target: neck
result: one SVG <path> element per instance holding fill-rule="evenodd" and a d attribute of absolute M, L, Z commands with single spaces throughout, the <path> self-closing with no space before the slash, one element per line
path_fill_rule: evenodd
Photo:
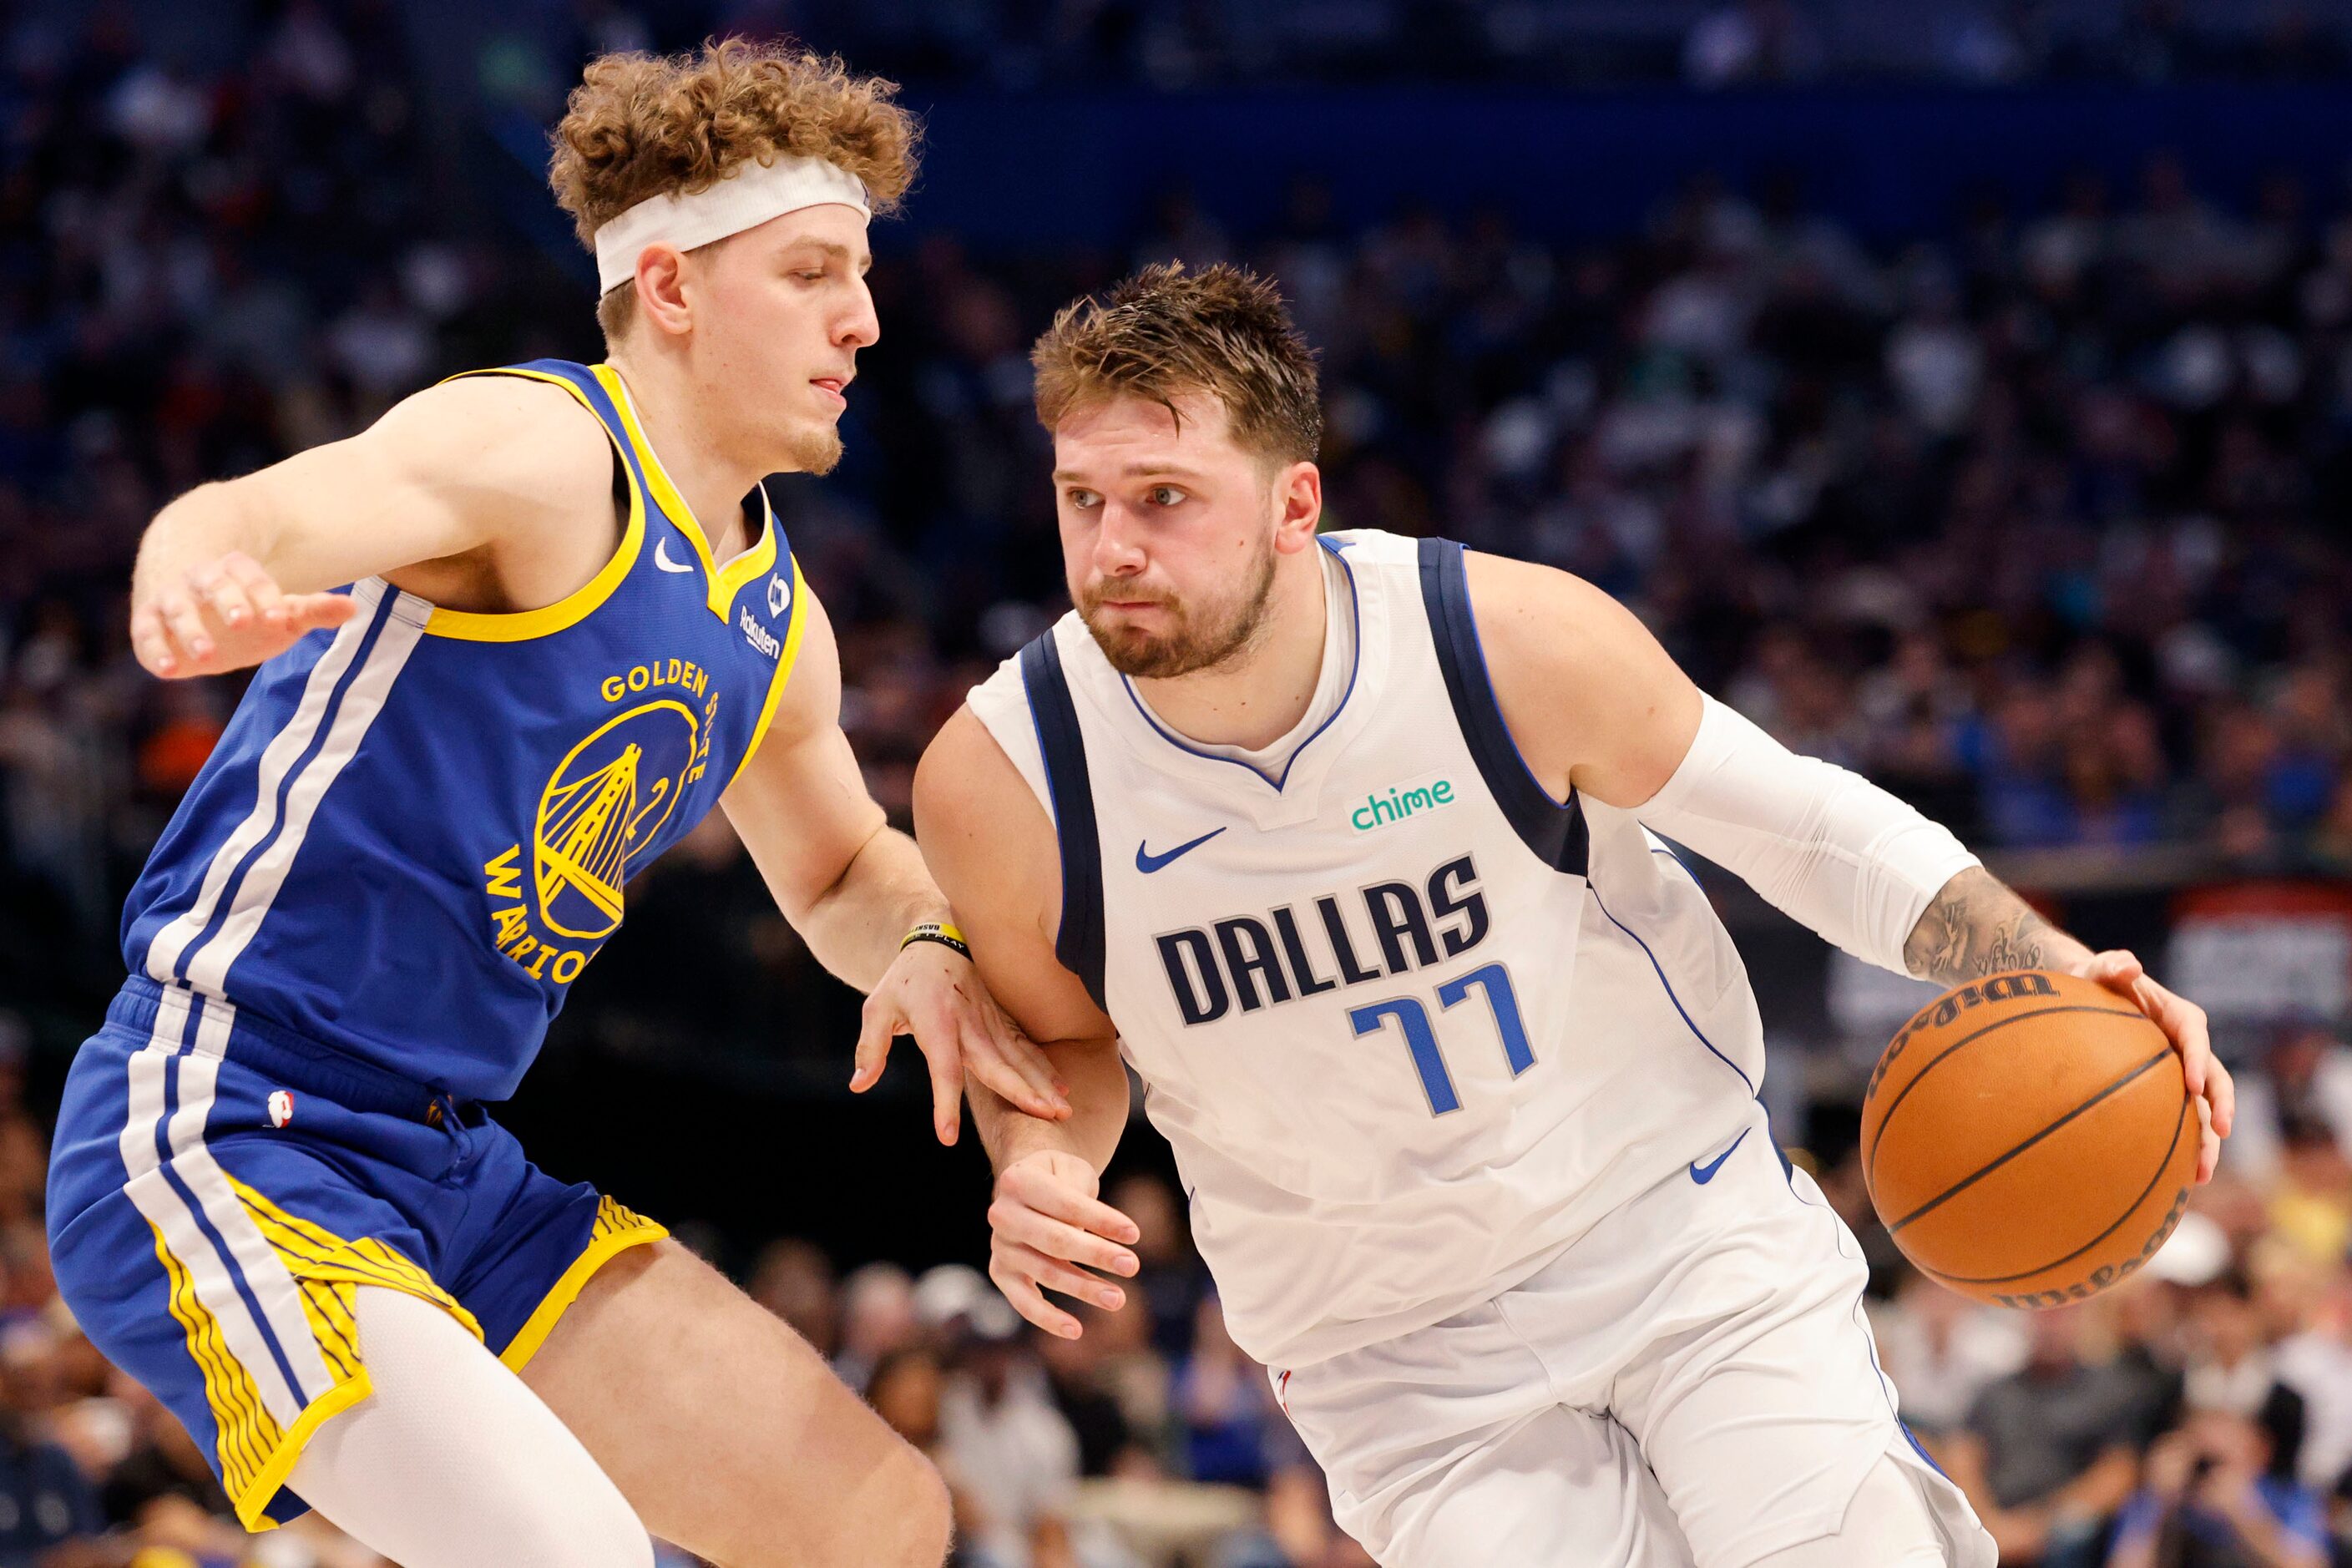
<path fill-rule="evenodd" d="M 664 470 L 693 512 L 715 553 L 724 556 L 743 535 L 741 503 L 768 470 L 754 456 L 731 446 L 723 408 L 714 407 L 693 375 L 686 349 L 647 349 L 633 342 L 613 350 L 607 358 L 626 383 L 637 418 Z"/>
<path fill-rule="evenodd" d="M 1295 728 L 1309 709 L 1320 676 L 1328 612 L 1320 546 L 1276 557 L 1274 583 L 1257 636 L 1245 647 L 1216 665 L 1179 677 L 1135 679 L 1135 689 L 1164 723 L 1193 741 L 1255 750 L 1269 745 Z"/>

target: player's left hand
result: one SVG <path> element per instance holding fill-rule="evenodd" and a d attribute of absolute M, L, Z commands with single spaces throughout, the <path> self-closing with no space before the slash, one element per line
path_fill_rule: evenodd
<path fill-rule="evenodd" d="M 866 1001 L 851 1089 L 862 1093 L 880 1079 L 895 1037 L 910 1034 L 926 1058 L 933 1088 L 935 1129 L 940 1143 L 952 1145 L 959 1136 L 966 1073 L 1024 1112 L 1047 1121 L 1066 1120 L 1072 1112 L 1051 1062 L 1003 1012 L 987 991 L 971 960 L 940 943 L 918 941 L 903 948 Z"/>
<path fill-rule="evenodd" d="M 2196 1181 L 2200 1185 L 2210 1181 L 2216 1168 L 2221 1140 L 2230 1133 L 2234 1111 L 2234 1086 L 2230 1074 L 2212 1054 L 2205 1010 L 2173 993 L 2147 974 L 2137 956 L 2125 950 L 2110 950 L 2094 953 L 2074 972 L 2131 999 L 2166 1035 L 2180 1056 L 2185 1085 L 2199 1109 L 2201 1138 Z"/>

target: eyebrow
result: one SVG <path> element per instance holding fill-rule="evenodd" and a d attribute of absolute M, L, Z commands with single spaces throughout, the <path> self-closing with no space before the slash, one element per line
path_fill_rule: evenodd
<path fill-rule="evenodd" d="M 1119 478 L 1137 478 L 1159 476 L 1195 479 L 1201 477 L 1200 471 L 1177 465 L 1155 462 L 1130 463 L 1118 472 Z M 1055 483 L 1079 481 L 1083 477 L 1074 470 L 1057 469 L 1051 475 Z"/>
<path fill-rule="evenodd" d="M 803 236 L 787 242 L 786 249 L 807 248 L 814 249 L 829 258 L 847 262 L 854 258 L 849 247 L 837 242 L 821 239 L 812 236 Z M 856 264 L 861 273 L 869 270 L 874 263 L 870 252 L 855 257 Z"/>

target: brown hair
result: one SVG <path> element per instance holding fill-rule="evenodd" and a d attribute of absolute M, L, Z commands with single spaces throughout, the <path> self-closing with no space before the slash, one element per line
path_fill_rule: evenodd
<path fill-rule="evenodd" d="M 687 195 L 711 187 L 745 162 L 790 155 L 824 158 L 861 179 L 877 214 L 890 212 L 915 179 L 920 128 L 912 114 L 895 101 L 897 84 L 877 77 L 853 77 L 839 58 L 730 37 L 688 55 L 609 54 L 590 62 L 555 132 L 549 182 L 583 243 L 593 247 L 595 229 L 639 202 L 664 194 Z M 609 342 L 629 321 L 635 293 L 616 287 L 599 302 L 599 318 Z"/>
<path fill-rule="evenodd" d="M 1312 461 L 1319 448 L 1322 421 L 1314 353 L 1297 329 L 1275 284 L 1244 268 L 1220 263 L 1189 274 L 1181 262 L 1150 266 L 1114 287 L 1106 300 L 1084 299 L 1065 308 L 1032 349 L 1037 416 L 1050 432 L 1076 407 L 1125 395 L 1150 399 L 1176 413 L 1174 397 L 1203 392 L 1222 404 L 1237 443 L 1283 461 Z"/>

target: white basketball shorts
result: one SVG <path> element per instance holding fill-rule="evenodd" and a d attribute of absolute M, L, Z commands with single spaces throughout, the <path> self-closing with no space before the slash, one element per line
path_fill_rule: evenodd
<path fill-rule="evenodd" d="M 1959 1489 L 1930 1463 L 1904 1429 L 1861 1308 L 1866 1271 L 1858 1245 L 1806 1173 L 1785 1171 L 1761 1112 L 1719 1157 L 1677 1173 L 1606 1217 L 1534 1275 L 1480 1307 L 1391 1341 L 1272 1376 L 1285 1409 L 1328 1478 L 1336 1519 L 1387 1568 L 1748 1568 L 1776 1552 L 1835 1534 L 1869 1469 L 1885 1455 L 1920 1487 L 1952 1568 L 1994 1568 L 1996 1551 Z"/>

